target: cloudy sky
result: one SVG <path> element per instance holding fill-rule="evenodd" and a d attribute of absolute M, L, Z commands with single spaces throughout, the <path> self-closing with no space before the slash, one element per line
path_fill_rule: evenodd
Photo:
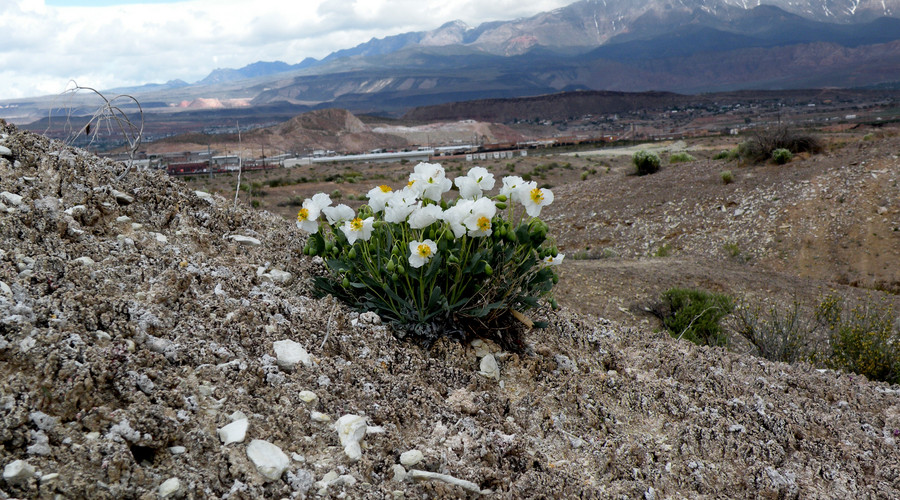
<path fill-rule="evenodd" d="M 0 0 L 0 100 L 61 93 L 72 79 L 80 85 L 103 89 L 180 79 L 193 83 L 217 68 L 238 68 L 253 62 L 279 60 L 292 64 L 308 57 L 321 58 L 334 51 L 393 34 L 432 29 L 457 18 L 472 26 L 491 20 L 512 20 L 567 5 L 573 0 L 316 0 Z"/>

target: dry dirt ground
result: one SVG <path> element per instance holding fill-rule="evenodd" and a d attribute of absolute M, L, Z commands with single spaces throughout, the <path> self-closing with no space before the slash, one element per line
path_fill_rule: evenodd
<path fill-rule="evenodd" d="M 613 163 L 580 180 L 584 165 L 600 165 L 580 155 L 553 185 L 557 200 L 545 217 L 567 254 L 558 293 L 568 307 L 549 315 L 550 328 L 526 333 L 524 352 L 506 352 L 496 345 L 439 341 L 429 349 L 396 337 L 371 314 L 357 314 L 327 298 L 312 298 L 310 280 L 321 268 L 301 253 L 305 236 L 284 218 L 204 193 L 157 172 L 124 172 L 126 167 L 4 125 L 0 137 L 0 227 L 0 497 L 37 498 L 648 498 L 897 498 L 900 494 L 900 388 L 854 375 L 768 361 L 719 348 L 698 347 L 660 333 L 632 308 L 672 283 L 766 296 L 835 286 L 849 295 L 877 283 L 896 283 L 899 227 L 897 137 L 861 141 L 785 166 L 738 167 L 705 160 L 671 166 L 647 178 L 629 176 L 626 163 Z M 344 415 L 359 415 L 360 457 L 352 460 L 334 425 Z M 287 340 L 303 345 L 310 359 L 291 363 L 275 350 Z M 478 373 L 489 354 L 499 363 L 499 380 Z M 531 158 L 512 167 L 518 174 L 546 161 Z M 737 182 L 723 186 L 718 171 L 732 168 Z"/>

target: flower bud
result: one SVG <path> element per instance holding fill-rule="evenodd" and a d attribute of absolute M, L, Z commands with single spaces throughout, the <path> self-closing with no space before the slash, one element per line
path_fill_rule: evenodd
<path fill-rule="evenodd" d="M 349 278 L 345 276 L 342 281 L 342 286 L 345 288 L 349 288 L 350 284 Z"/>
<path fill-rule="evenodd" d="M 485 267 L 484 271 L 487 276 L 492 276 L 493 272 L 493 270 L 489 263 L 485 263 Z"/>
<path fill-rule="evenodd" d="M 506 203 L 498 202 L 499 203 L 495 203 L 495 205 L 499 210 L 503 210 L 507 208 L 507 204 Z"/>
<path fill-rule="evenodd" d="M 352 247 L 348 253 L 348 257 L 351 259 L 356 259 L 357 256 L 356 249 Z"/>
<path fill-rule="evenodd" d="M 494 201 L 495 200 L 499 202 L 506 202 L 507 200 L 507 196 L 505 195 L 498 195 L 494 197 Z"/>

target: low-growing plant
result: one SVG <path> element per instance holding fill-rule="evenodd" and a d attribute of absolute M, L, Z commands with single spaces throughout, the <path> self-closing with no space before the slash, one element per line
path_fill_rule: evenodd
<path fill-rule="evenodd" d="M 737 149 L 738 154 L 743 158 L 753 163 L 763 162 L 771 158 L 776 149 L 785 149 L 794 154 L 806 152 L 811 153 L 817 153 L 823 150 L 822 142 L 814 136 L 801 134 L 791 130 L 785 126 L 781 126 L 761 131 L 754 134 L 752 138 L 741 143 Z"/>
<path fill-rule="evenodd" d="M 316 278 L 314 284 L 319 294 L 331 294 L 357 310 L 372 310 L 407 331 L 430 339 L 439 334 L 458 333 L 487 325 L 500 326 L 512 316 L 543 305 L 557 306 L 550 291 L 558 279 L 554 269 L 564 258 L 548 238 L 548 227 L 539 217 L 542 208 L 553 202 L 553 193 L 517 176 L 504 177 L 498 195 L 488 198 L 483 193 L 494 188 L 494 176 L 480 166 L 451 182 L 439 164 L 419 163 L 403 189 L 395 190 L 384 184 L 368 191 L 368 203 L 356 211 L 345 205 L 332 206 L 330 197 L 322 193 L 304 201 L 297 218 L 298 227 L 310 233 L 304 253 L 323 257 L 328 275 Z M 454 183 L 458 189 L 457 199 L 443 199 Z"/>
<path fill-rule="evenodd" d="M 824 355 L 824 362 L 828 367 L 860 374 L 870 379 L 892 383 L 900 383 L 900 327 L 895 323 L 897 319 L 891 304 L 885 301 L 880 304 L 870 300 L 865 302 L 849 305 L 838 296 L 832 294 L 826 296 L 819 304 L 816 312 L 818 318 L 828 333 L 828 348 Z"/>
<path fill-rule="evenodd" d="M 713 158 L 715 160 L 732 160 L 736 159 L 739 155 L 736 147 L 735 149 L 729 150 L 723 150 L 716 154 Z"/>
<path fill-rule="evenodd" d="M 772 158 L 775 163 L 779 165 L 785 164 L 791 161 L 793 157 L 793 155 L 790 150 L 784 148 L 775 149 L 772 153 Z"/>
<path fill-rule="evenodd" d="M 647 175 L 657 172 L 660 168 L 661 162 L 659 156 L 654 153 L 645 150 L 641 150 L 634 153 L 632 157 L 632 162 L 635 166 L 637 175 Z"/>
<path fill-rule="evenodd" d="M 753 306 L 744 301 L 736 307 L 734 318 L 735 330 L 750 342 L 756 350 L 755 354 L 771 361 L 792 363 L 809 359 L 815 352 L 814 342 L 817 328 L 816 323 L 803 314 L 800 301 L 795 299 L 789 308 L 782 310 L 773 304 L 766 311 L 759 305 Z"/>
<path fill-rule="evenodd" d="M 668 257 L 671 252 L 671 248 L 668 243 L 664 243 L 658 247 L 654 253 L 654 257 Z"/>
<path fill-rule="evenodd" d="M 720 176 L 722 181 L 724 185 L 730 184 L 734 182 L 734 176 L 731 170 L 725 170 L 720 173 Z"/>
<path fill-rule="evenodd" d="M 686 339 L 699 345 L 718 346 L 727 346 L 729 337 L 722 331 L 719 321 L 733 310 L 733 299 L 726 295 L 690 289 L 672 288 L 662 294 L 662 302 L 658 307 L 656 313 L 662 320 L 664 325 L 673 337 Z"/>
<path fill-rule="evenodd" d="M 695 161 L 696 158 L 686 152 L 679 152 L 669 155 L 669 162 L 673 164 L 678 163 Z"/>

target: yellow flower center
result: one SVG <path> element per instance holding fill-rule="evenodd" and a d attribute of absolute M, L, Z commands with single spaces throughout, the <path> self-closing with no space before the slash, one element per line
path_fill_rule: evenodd
<path fill-rule="evenodd" d="M 297 218 L 298 221 L 302 222 L 308 220 L 309 216 L 309 212 L 308 208 L 301 208 L 298 213 Z"/>
<path fill-rule="evenodd" d="M 385 193 L 393 191 L 392 190 L 392 188 L 390 186 L 386 185 L 382 185 L 378 187 L 381 191 Z"/>
<path fill-rule="evenodd" d="M 411 188 L 414 184 L 415 181 L 411 180 L 410 180 L 406 186 Z"/>
<path fill-rule="evenodd" d="M 531 190 L 530 195 L 531 200 L 536 204 L 540 204 L 544 199 L 544 196 L 541 189 L 539 188 L 535 188 Z"/>
<path fill-rule="evenodd" d="M 477 220 L 477 225 L 480 231 L 484 232 L 490 229 L 491 227 L 491 221 L 487 217 L 483 216 Z"/>
<path fill-rule="evenodd" d="M 361 231 L 363 228 L 363 220 L 358 217 L 356 218 L 355 218 L 350 222 L 350 226 L 353 231 Z"/>
<path fill-rule="evenodd" d="M 417 246 L 417 252 L 421 258 L 429 258 L 432 253 L 431 247 L 424 243 L 421 244 Z"/>

